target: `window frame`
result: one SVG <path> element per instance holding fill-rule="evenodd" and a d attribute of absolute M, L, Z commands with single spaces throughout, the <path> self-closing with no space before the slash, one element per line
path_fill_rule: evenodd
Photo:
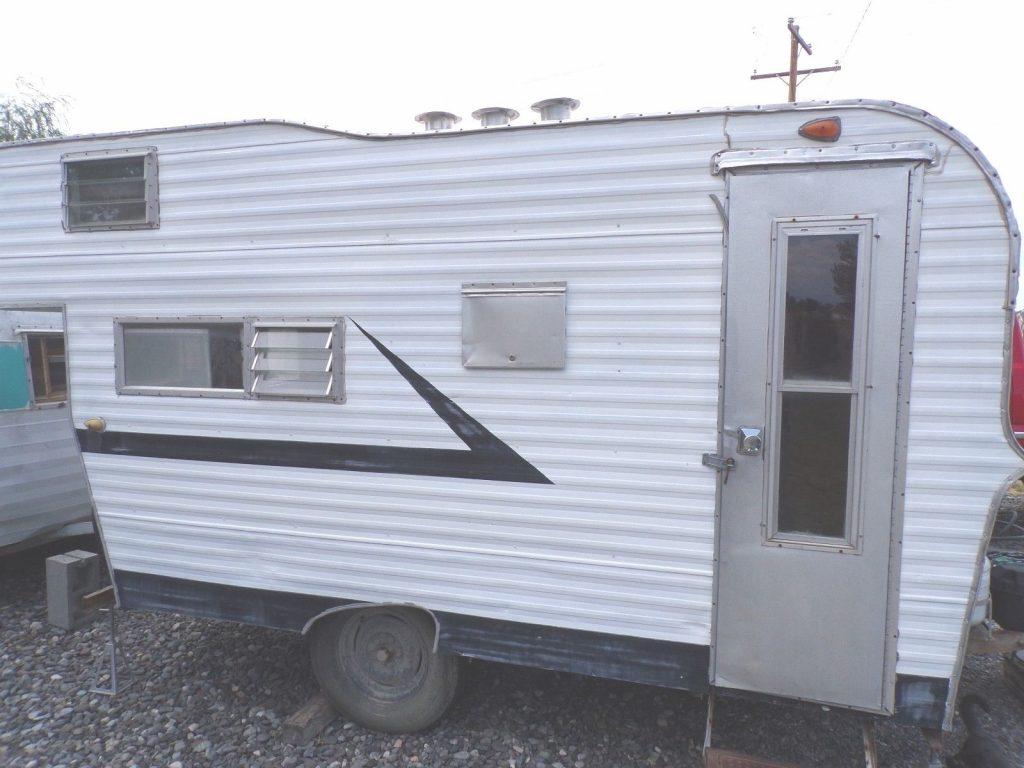
<path fill-rule="evenodd" d="M 248 357 L 246 353 L 246 319 L 241 317 L 209 316 L 142 317 L 114 317 L 115 388 L 118 395 L 141 396 L 162 396 L 231 399 L 242 399 L 246 397 L 250 387 Z M 124 327 L 136 325 L 236 325 L 241 327 L 240 332 L 242 375 L 242 389 L 206 387 L 181 387 L 138 385 L 128 385 L 125 381 L 124 342 Z"/>
<path fill-rule="evenodd" d="M 67 233 L 98 231 L 115 231 L 153 229 L 160 228 L 158 165 L 157 147 L 149 146 L 65 153 L 61 157 L 62 226 Z M 119 223 L 115 222 L 93 222 L 72 224 L 70 212 L 68 167 L 74 163 L 107 159 L 136 158 L 143 157 L 145 206 L 146 216 L 145 221 Z"/>

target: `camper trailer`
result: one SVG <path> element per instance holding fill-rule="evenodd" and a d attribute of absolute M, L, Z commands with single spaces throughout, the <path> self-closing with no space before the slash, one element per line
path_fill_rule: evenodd
<path fill-rule="evenodd" d="M 279 121 L 227 123 L 14 143 L 0 147 L 0 303 L 62 306 L 66 312 L 70 408 L 120 606 L 244 622 L 305 633 L 319 683 L 348 716 L 383 730 L 412 730 L 434 722 L 452 699 L 460 656 L 539 667 L 694 691 L 747 692 L 821 703 L 928 728 L 949 728 L 986 544 L 1000 494 L 1024 469 L 1007 417 L 1010 332 L 1021 238 L 998 174 L 969 140 L 930 113 L 891 102 L 856 100 L 574 120 L 570 98 L 541 102 L 538 122 L 511 122 L 512 110 L 482 110 L 480 127 L 458 128 L 447 112 L 420 115 L 428 130 L 412 135 L 363 135 Z"/>
<path fill-rule="evenodd" d="M 0 304 L 0 557 L 18 550 L 68 536 L 93 533 L 93 514 L 78 444 L 66 407 L 67 391 L 62 309 L 6 310 Z"/>

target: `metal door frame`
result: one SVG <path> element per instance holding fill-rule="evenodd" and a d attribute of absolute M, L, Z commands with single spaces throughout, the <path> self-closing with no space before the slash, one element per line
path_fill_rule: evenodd
<path fill-rule="evenodd" d="M 900 335 L 895 447 L 890 529 L 889 568 L 885 625 L 885 647 L 883 659 L 883 697 L 881 713 L 892 715 L 895 708 L 895 697 L 902 544 L 909 424 L 910 390 L 920 244 L 925 161 L 914 161 L 909 173 L 907 201 L 907 229 L 905 242 L 902 323 Z M 719 393 L 716 452 L 724 456 L 724 382 L 726 358 L 726 322 L 729 267 L 729 228 L 732 172 L 724 171 L 725 201 L 721 204 L 723 257 L 720 301 Z M 714 687 L 716 671 L 722 500 L 722 477 L 719 473 L 716 484 L 714 521 L 712 607 L 710 633 L 709 682 Z M 860 168 L 876 167 L 880 163 L 858 163 L 842 165 L 853 173 Z M 794 171 L 792 167 L 780 168 L 777 172 Z"/>

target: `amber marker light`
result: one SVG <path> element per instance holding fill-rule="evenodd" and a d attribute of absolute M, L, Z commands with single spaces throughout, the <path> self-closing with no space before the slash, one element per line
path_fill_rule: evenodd
<path fill-rule="evenodd" d="M 835 117 L 822 118 L 809 121 L 800 126 L 798 130 L 799 135 L 812 140 L 833 142 L 837 141 L 841 134 L 842 129 L 840 117 Z"/>

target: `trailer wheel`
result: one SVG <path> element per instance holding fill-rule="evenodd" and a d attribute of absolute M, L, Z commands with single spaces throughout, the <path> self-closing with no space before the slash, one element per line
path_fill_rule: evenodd
<path fill-rule="evenodd" d="M 340 712 L 355 722 L 375 730 L 396 733 L 407 733 L 423 729 L 435 723 L 446 711 L 455 693 L 458 669 L 456 657 L 433 652 L 435 624 L 426 613 L 404 608 L 387 606 L 340 612 L 324 618 L 313 627 L 310 638 L 313 671 L 325 694 Z"/>

